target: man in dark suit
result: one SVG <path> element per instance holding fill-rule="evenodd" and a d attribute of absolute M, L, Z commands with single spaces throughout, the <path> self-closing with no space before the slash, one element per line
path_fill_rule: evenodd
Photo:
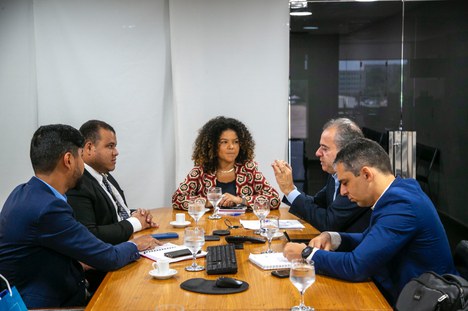
<path fill-rule="evenodd" d="M 133 233 L 144 229 L 158 226 L 153 220 L 151 215 L 147 210 L 141 209 L 131 212 L 127 205 L 124 194 L 118 183 L 109 173 L 115 169 L 116 161 L 118 155 L 116 134 L 112 126 L 103 121 L 95 120 L 89 120 L 80 127 L 80 131 L 84 137 L 85 141 L 83 156 L 85 168 L 81 184 L 67 192 L 69 204 L 73 207 L 76 219 L 87 227 L 97 237 L 107 243 L 117 244 L 128 240 Z"/>
<path fill-rule="evenodd" d="M 84 267 L 92 267 L 106 271 L 117 269 L 139 258 L 139 252 L 163 244 L 147 235 L 113 246 L 98 239 L 73 217 L 73 211 L 66 201 L 65 192 L 76 185 L 82 175 L 84 167 L 82 156 L 84 139 L 78 130 L 66 125 L 49 125 L 40 127 L 35 133 L 31 141 L 30 156 L 35 175 L 27 183 L 17 186 L 7 199 L 0 214 L 0 273 L 6 277 L 12 286 L 16 286 L 28 308 L 62 307 L 67 306 L 84 306 L 88 298 L 84 273 Z"/>
<path fill-rule="evenodd" d="M 322 170 L 330 174 L 326 186 L 313 196 L 310 196 L 299 192 L 294 185 L 291 166 L 285 162 L 277 160 L 272 164 L 277 182 L 281 190 L 285 195 L 285 199 L 291 206 L 289 212 L 307 221 L 320 231 L 332 230 L 346 232 L 362 232 L 368 227 L 371 213 L 370 208 L 359 208 L 356 203 L 350 201 L 347 197 L 340 194 L 340 185 L 337 179 L 333 165 L 336 155 L 346 144 L 352 140 L 363 136 L 359 127 L 352 121 L 346 118 L 331 119 L 324 125 L 320 141 L 320 145 L 316 152 L 316 156 L 320 159 Z"/>

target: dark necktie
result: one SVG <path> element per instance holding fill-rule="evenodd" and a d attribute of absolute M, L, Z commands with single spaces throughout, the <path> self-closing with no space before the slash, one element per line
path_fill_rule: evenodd
<path fill-rule="evenodd" d="M 130 217 L 129 216 L 129 215 L 125 209 L 119 202 L 116 198 L 109 183 L 107 179 L 107 176 L 103 174 L 103 182 L 106 188 L 111 195 L 117 207 L 119 216 L 124 220 Z"/>

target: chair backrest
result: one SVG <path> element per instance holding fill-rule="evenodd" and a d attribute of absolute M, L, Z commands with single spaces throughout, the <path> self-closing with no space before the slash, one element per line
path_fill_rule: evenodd
<path fill-rule="evenodd" d="M 383 133 L 372 129 L 367 127 L 362 127 L 361 131 L 362 130 L 364 137 L 372 140 L 377 142 L 380 145 L 388 152 L 388 133 Z"/>
<path fill-rule="evenodd" d="M 467 280 L 468 280 L 468 240 L 461 240 L 457 245 L 455 249 L 453 254 L 454 262 L 458 272 L 459 272 L 461 276 Z"/>
<path fill-rule="evenodd" d="M 429 184 L 429 177 L 433 169 L 433 167 L 438 161 L 439 155 L 439 151 L 437 148 L 431 147 L 417 142 L 416 147 L 416 179 L 421 183 Z"/>
<path fill-rule="evenodd" d="M 293 179 L 294 183 L 299 190 L 300 191 L 307 191 L 307 168 L 306 161 L 305 144 L 305 140 L 301 139 L 296 139 L 292 138 L 290 141 L 290 149 L 291 159 L 290 159 L 293 172 Z"/>
<path fill-rule="evenodd" d="M 364 136 L 365 137 L 372 140 L 377 142 L 377 143 L 381 144 L 384 136 L 383 133 L 377 131 L 369 128 L 367 127 L 362 127 L 362 131 Z"/>

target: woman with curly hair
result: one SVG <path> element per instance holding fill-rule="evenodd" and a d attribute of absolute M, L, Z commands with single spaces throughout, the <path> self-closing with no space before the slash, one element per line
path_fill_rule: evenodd
<path fill-rule="evenodd" d="M 252 205 L 256 197 L 262 195 L 268 199 L 272 209 L 278 208 L 280 204 L 278 192 L 268 183 L 262 173 L 258 171 L 257 163 L 253 161 L 255 144 L 251 135 L 246 126 L 236 119 L 220 116 L 210 120 L 201 128 L 195 141 L 192 157 L 195 166 L 176 190 L 172 197 L 172 208 L 188 210 L 188 201 L 200 197 L 206 200 L 206 205 L 212 207 L 206 198 L 208 189 L 212 187 L 222 187 L 223 197 L 217 205 L 225 207 L 231 207 L 241 204 L 248 207 Z"/>

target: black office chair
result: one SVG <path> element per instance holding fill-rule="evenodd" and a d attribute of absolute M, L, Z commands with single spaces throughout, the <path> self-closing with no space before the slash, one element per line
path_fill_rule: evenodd
<path fill-rule="evenodd" d="M 416 178 L 427 195 L 432 199 L 432 195 L 430 185 L 430 177 L 434 167 L 434 165 L 438 163 L 439 155 L 439 151 L 437 148 L 431 147 L 417 142 L 416 147 Z"/>
<path fill-rule="evenodd" d="M 467 280 L 468 280 L 468 240 L 461 240 L 457 245 L 454 251 L 453 258 L 454 258 L 454 262 L 458 272 L 459 272 L 461 276 Z"/>
<path fill-rule="evenodd" d="M 306 162 L 307 164 L 305 149 L 305 141 L 302 139 L 297 139 L 294 138 L 290 139 L 291 155 L 291 165 L 293 172 L 293 180 L 295 185 L 300 192 L 307 191 L 307 167 Z"/>
<path fill-rule="evenodd" d="M 388 133 L 382 133 L 378 131 L 371 129 L 367 127 L 362 127 L 361 131 L 362 130 L 364 137 L 372 140 L 377 142 L 380 145 L 388 152 Z"/>

